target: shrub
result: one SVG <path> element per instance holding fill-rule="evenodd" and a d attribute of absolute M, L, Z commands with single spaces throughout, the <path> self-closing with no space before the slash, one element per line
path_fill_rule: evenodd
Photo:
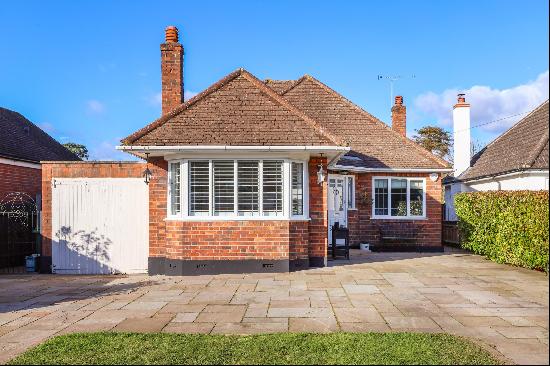
<path fill-rule="evenodd" d="M 494 261 L 548 272 L 549 248 L 549 196 L 547 191 L 490 191 L 488 192 L 460 193 L 455 198 L 455 205 L 460 233 L 462 246 L 478 254 L 484 255 Z"/>

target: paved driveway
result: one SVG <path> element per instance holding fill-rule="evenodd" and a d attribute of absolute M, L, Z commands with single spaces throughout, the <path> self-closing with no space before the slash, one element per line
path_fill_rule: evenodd
<path fill-rule="evenodd" d="M 120 331 L 246 334 L 261 332 L 305 331 L 312 332 L 353 331 L 393 331 L 446 332 L 480 339 L 516 363 L 548 363 L 548 277 L 541 273 L 493 263 L 477 256 L 456 252 L 440 254 L 371 253 L 363 254 L 356 251 L 351 262 L 337 261 L 327 268 L 282 274 L 226 275 L 193 277 L 133 276 L 64 276 L 58 275 L 0 276 L 0 362 L 4 362 L 15 355 L 53 335 L 74 332 L 108 330 Z"/>

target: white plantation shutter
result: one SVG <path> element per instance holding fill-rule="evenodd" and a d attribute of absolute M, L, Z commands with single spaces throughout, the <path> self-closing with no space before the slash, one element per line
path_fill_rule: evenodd
<path fill-rule="evenodd" d="M 209 201 L 210 193 L 210 165 L 208 161 L 191 161 L 189 164 L 189 215 L 194 216 L 205 216 L 209 215 L 210 199 Z"/>
<path fill-rule="evenodd" d="M 259 194 L 260 184 L 259 161 L 238 161 L 237 171 L 238 177 L 237 176 L 238 188 L 238 215 L 243 216 L 259 216 Z"/>
<path fill-rule="evenodd" d="M 263 187 L 262 191 L 263 205 L 263 212 L 264 216 L 276 216 L 283 215 L 283 161 L 277 161 L 265 160 L 263 162 L 262 177 Z"/>
<path fill-rule="evenodd" d="M 235 181 L 234 172 L 234 160 L 225 160 L 223 161 L 212 161 L 213 171 L 213 192 L 214 202 L 213 213 L 215 216 L 234 215 L 234 179 Z"/>

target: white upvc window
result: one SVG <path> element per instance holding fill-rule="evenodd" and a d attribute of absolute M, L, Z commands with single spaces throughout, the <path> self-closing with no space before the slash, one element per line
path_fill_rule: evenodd
<path fill-rule="evenodd" d="M 168 219 L 208 220 L 263 219 L 308 219 L 308 189 L 307 162 L 282 159 L 193 159 L 169 162 L 168 203 Z"/>
<path fill-rule="evenodd" d="M 426 180 L 422 178 L 396 177 L 374 177 L 372 185 L 372 217 L 380 219 L 426 219 Z"/>
<path fill-rule="evenodd" d="M 345 175 L 346 183 L 346 190 L 347 208 L 350 209 L 354 209 L 356 208 L 355 203 L 355 176 L 351 175 L 347 175 L 346 177 Z"/>

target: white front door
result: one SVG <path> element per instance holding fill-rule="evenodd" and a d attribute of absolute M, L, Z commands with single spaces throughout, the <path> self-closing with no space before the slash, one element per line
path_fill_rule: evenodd
<path fill-rule="evenodd" d="M 329 175 L 328 182 L 328 223 L 329 227 L 328 238 L 328 244 L 331 245 L 332 241 L 332 227 L 337 221 L 342 226 L 347 227 L 347 209 L 345 189 L 346 187 L 346 181 L 344 176 L 336 175 Z"/>

